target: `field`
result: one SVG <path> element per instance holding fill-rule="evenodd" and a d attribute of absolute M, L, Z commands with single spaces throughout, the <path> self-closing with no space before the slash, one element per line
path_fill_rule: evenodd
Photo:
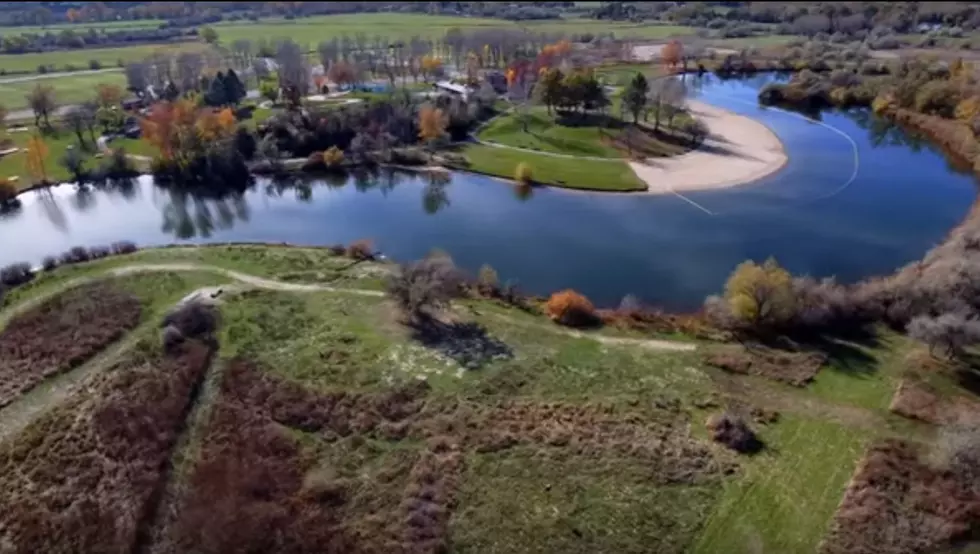
<path fill-rule="evenodd" d="M 126 29 L 149 28 L 157 28 L 166 21 L 162 20 L 128 20 L 126 21 L 116 21 L 81 23 L 62 23 L 43 26 L 0 26 L 0 35 L 21 34 L 41 34 L 49 32 L 59 32 L 65 30 L 72 30 L 78 33 L 85 33 L 91 28 L 98 30 L 116 31 Z"/>
<path fill-rule="evenodd" d="M 58 105 L 75 104 L 94 99 L 96 86 L 100 84 L 114 84 L 126 88 L 126 78 L 121 70 L 78 75 L 43 78 L 28 81 L 6 82 L 0 77 L 0 104 L 9 110 L 22 110 L 28 108 L 26 97 L 37 84 L 53 87 L 55 100 Z"/>
<path fill-rule="evenodd" d="M 227 44 L 239 39 L 256 40 L 261 37 L 269 40 L 288 37 L 315 50 L 318 43 L 340 34 L 346 34 L 352 37 L 358 33 L 364 33 L 370 38 L 379 35 L 394 39 L 406 39 L 416 35 L 426 38 L 441 38 L 448 29 L 455 27 L 466 30 L 501 28 L 525 28 L 529 31 L 572 34 L 613 32 L 617 37 L 633 36 L 638 38 L 655 39 L 693 32 L 693 28 L 649 23 L 641 24 L 590 20 L 544 21 L 532 21 L 516 23 L 495 19 L 409 14 L 380 14 L 369 14 L 320 16 L 289 21 L 268 19 L 257 22 L 222 22 L 214 26 L 222 43 Z"/>
<path fill-rule="evenodd" d="M 90 299 L 114 294 L 137 301 L 142 310 L 123 337 L 110 335 L 106 355 L 80 359 L 78 367 L 51 373 L 34 348 L 72 324 L 95 332 L 97 315 L 32 326 L 26 348 L 44 382 L 18 394 L 0 412 L 0 466 L 4 467 L 0 536 L 17 552 L 57 550 L 65 529 L 91 550 L 194 551 L 316 551 L 597 552 L 810 553 L 828 538 L 827 552 L 847 551 L 864 524 L 898 536 L 860 510 L 835 514 L 856 466 L 868 448 L 889 437 L 925 445 L 930 431 L 881 409 L 879 391 L 888 391 L 908 368 L 915 345 L 891 333 L 858 352 L 840 344 L 813 384 L 793 386 L 769 378 L 728 373 L 704 363 L 713 343 L 675 335 L 670 341 L 609 329 L 576 334 L 536 314 L 485 299 L 465 299 L 426 326 L 408 327 L 378 289 L 392 266 L 351 260 L 321 248 L 230 246 L 154 249 L 58 268 L 11 292 L 0 315 L 5 334 L 59 302 L 70 309 L 118 311 Z M 190 340 L 169 355 L 161 351 L 157 322 L 167 308 L 194 290 L 215 291 L 220 283 L 220 325 L 215 342 Z M 745 415 L 765 446 L 757 455 L 739 455 L 710 440 L 700 422 L 722 409 Z M 848 502 L 894 494 L 894 488 L 878 490 L 870 473 L 881 469 L 872 456 Z M 915 467 L 913 446 L 872 451 L 904 460 L 898 467 Z M 915 504 L 893 505 L 898 518 L 915 518 Z M 930 528 L 927 539 L 948 540 L 945 528 Z M 838 399 L 831 391 L 849 388 L 865 391 Z M 98 470 L 111 476 L 111 487 L 93 476 Z M 928 478 L 925 466 L 910 478 Z M 87 458 L 98 464 L 64 464 Z"/>
<path fill-rule="evenodd" d="M 521 163 L 527 164 L 532 170 L 532 179 L 539 183 L 579 189 L 618 191 L 639 191 L 646 190 L 645 184 L 641 182 L 623 160 L 588 160 L 564 158 L 477 144 L 467 144 L 459 150 L 467 159 L 469 163 L 464 169 L 514 180 L 516 167 Z"/>
<path fill-rule="evenodd" d="M 103 67 L 119 67 L 123 63 L 142 60 L 153 53 L 162 49 L 205 48 L 205 44 L 198 42 L 189 42 L 178 45 L 152 44 L 148 45 L 134 45 L 125 47 L 84 49 L 20 54 L 0 54 L 0 68 L 10 71 L 38 73 L 38 67 L 42 65 L 47 66 L 53 71 L 89 70 L 89 60 L 98 60 Z"/>

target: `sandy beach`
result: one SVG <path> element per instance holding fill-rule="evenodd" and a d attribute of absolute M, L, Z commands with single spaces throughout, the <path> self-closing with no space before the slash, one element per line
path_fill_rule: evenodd
<path fill-rule="evenodd" d="M 725 188 L 752 182 L 775 172 L 782 168 L 788 159 L 780 139 L 767 127 L 758 121 L 705 103 L 689 100 L 687 104 L 693 116 L 704 122 L 709 131 L 709 136 L 701 147 L 684 155 L 668 158 L 653 158 L 638 162 L 630 162 L 631 167 L 639 178 L 648 185 L 648 193 L 657 194 Z"/>

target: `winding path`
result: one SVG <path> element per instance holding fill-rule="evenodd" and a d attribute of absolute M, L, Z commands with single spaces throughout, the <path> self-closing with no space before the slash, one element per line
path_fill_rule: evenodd
<path fill-rule="evenodd" d="M 0 329 L 11 318 L 66 290 L 106 278 L 149 272 L 201 272 L 218 274 L 229 278 L 234 282 L 228 285 L 203 287 L 190 292 L 179 303 L 207 295 L 219 288 L 227 292 L 250 288 L 299 293 L 326 292 L 379 298 L 385 296 L 382 291 L 337 287 L 321 284 L 309 284 L 282 282 L 207 264 L 191 263 L 131 264 L 108 270 L 101 274 L 70 279 L 5 311 L 0 319 Z M 20 431 L 41 413 L 65 400 L 85 378 L 112 364 L 135 342 L 136 336 L 132 334 L 76 369 L 47 380 L 26 393 L 0 411 L 0 442 Z M 592 334 L 556 326 L 534 324 L 535 328 L 576 338 L 591 339 L 610 346 L 630 346 L 661 351 L 695 351 L 696 344 L 653 339 L 635 339 Z M 495 318 L 507 320 L 515 324 L 520 323 L 502 314 L 492 314 Z"/>

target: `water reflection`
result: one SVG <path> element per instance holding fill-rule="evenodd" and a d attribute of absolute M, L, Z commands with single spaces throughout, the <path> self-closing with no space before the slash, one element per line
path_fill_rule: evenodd
<path fill-rule="evenodd" d="M 247 223 L 250 211 L 244 193 L 230 193 L 221 198 L 196 196 L 184 191 L 171 190 L 166 193 L 167 197 L 162 209 L 163 223 L 161 228 L 163 232 L 183 240 L 211 237 L 215 230 L 228 230 L 234 227 L 236 220 Z"/>

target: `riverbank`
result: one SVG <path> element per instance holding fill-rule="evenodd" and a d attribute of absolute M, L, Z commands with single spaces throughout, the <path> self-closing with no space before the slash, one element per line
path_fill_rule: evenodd
<path fill-rule="evenodd" d="M 781 141 L 767 126 L 751 118 L 700 101 L 688 100 L 688 106 L 692 114 L 707 126 L 709 135 L 702 145 L 689 153 L 678 156 L 629 162 L 630 167 L 647 186 L 646 194 L 660 194 L 725 188 L 750 183 L 779 171 L 789 160 Z"/>

